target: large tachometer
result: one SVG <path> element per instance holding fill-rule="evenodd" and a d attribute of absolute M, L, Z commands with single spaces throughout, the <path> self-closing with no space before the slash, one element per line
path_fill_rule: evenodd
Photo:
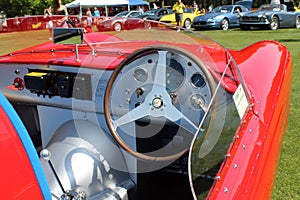
<path fill-rule="evenodd" d="M 181 85 L 183 84 L 185 76 L 184 75 L 184 70 L 182 64 L 173 58 L 167 60 L 166 77 L 166 88 L 168 92 L 173 92 L 180 88 Z"/>

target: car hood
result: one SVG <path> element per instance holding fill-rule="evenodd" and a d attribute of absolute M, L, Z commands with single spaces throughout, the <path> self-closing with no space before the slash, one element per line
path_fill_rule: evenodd
<path fill-rule="evenodd" d="M 199 19 L 203 20 L 207 20 L 211 18 L 224 15 L 224 13 L 207 13 L 207 14 L 200 16 L 198 16 L 194 19 L 197 20 L 201 20 Z"/>
<path fill-rule="evenodd" d="M 270 14 L 273 12 L 269 11 L 251 11 L 253 12 L 248 12 L 243 15 L 244 16 L 257 16 Z"/>
<path fill-rule="evenodd" d="M 110 23 L 116 20 L 123 19 L 119 17 L 119 18 L 114 17 L 111 17 L 104 19 L 98 22 L 101 23 Z"/>
<path fill-rule="evenodd" d="M 170 20 L 174 18 L 175 20 L 175 14 L 168 14 L 163 16 L 162 16 L 160 20 L 162 21 L 166 20 Z"/>
<path fill-rule="evenodd" d="M 142 30 L 128 31 L 121 32 L 115 35 L 97 33 L 87 34 L 85 36 L 85 41 L 88 40 L 93 43 L 87 44 L 78 44 L 78 51 L 79 54 L 77 59 L 75 52 L 77 51 L 75 45 L 68 45 L 48 43 L 28 48 L 23 50 L 0 56 L 0 63 L 14 63 L 35 64 L 58 65 L 110 70 L 114 70 L 122 61 L 130 56 L 134 52 L 140 49 L 161 46 L 176 46 L 189 52 L 205 61 L 205 64 L 211 71 L 216 78 L 220 79 L 221 75 L 228 65 L 225 58 L 229 51 L 216 42 L 203 36 L 196 34 L 190 37 L 191 34 L 180 34 L 172 30 L 166 29 L 163 26 L 162 30 L 155 30 L 153 28 L 149 31 Z M 235 90 L 236 84 L 229 79 L 224 87 L 231 91 Z"/>
<path fill-rule="evenodd" d="M 177 38 L 161 37 L 162 33 L 163 32 L 154 30 L 148 33 L 149 36 L 154 35 L 155 40 L 148 39 L 144 41 L 144 36 L 147 32 L 140 30 L 136 30 L 137 34 L 140 38 L 136 38 L 127 40 L 128 37 L 132 38 L 131 33 L 126 31 L 126 32 L 115 35 L 95 33 L 85 34 L 85 41 L 88 41 L 91 45 L 83 44 L 78 45 L 79 57 L 79 62 L 76 58 L 75 51 L 75 45 L 70 45 L 54 44 L 50 42 L 0 56 L 0 63 L 6 62 L 7 63 L 25 63 L 48 64 L 59 64 L 69 66 L 79 66 L 77 67 L 85 66 L 91 68 L 99 68 L 101 69 L 106 68 L 113 69 L 125 58 L 131 53 L 137 50 L 148 46 L 159 45 L 174 45 L 173 43 L 178 41 L 179 35 L 175 35 Z M 181 46 L 181 48 L 190 49 L 192 45 L 194 45 L 195 53 L 199 53 L 197 49 L 201 48 L 206 49 L 207 54 L 216 56 L 211 56 L 212 61 L 209 63 L 217 63 L 222 60 L 223 56 L 227 53 L 225 49 L 214 41 L 203 38 L 201 39 L 191 40 L 190 43 L 186 42 L 186 44 Z M 172 30 L 166 31 L 165 29 L 166 35 L 174 34 Z M 91 46 L 93 47 L 95 53 L 93 56 Z M 182 40 L 186 40 L 185 35 Z M 30 61 L 27 57 L 30 56 Z M 201 45 L 202 42 L 204 46 Z"/>

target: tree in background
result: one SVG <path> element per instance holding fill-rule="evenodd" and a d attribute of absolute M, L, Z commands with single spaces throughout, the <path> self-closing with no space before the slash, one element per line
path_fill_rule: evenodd
<path fill-rule="evenodd" d="M 53 5 L 53 0 L 0 0 L 0 12 L 2 11 L 7 14 L 6 15 L 8 18 L 17 16 L 32 15 L 43 15 L 44 8 L 48 7 L 50 5 L 54 6 Z M 200 4 L 206 8 L 212 3 L 215 7 L 219 5 L 224 5 L 233 4 L 240 0 L 196 0 L 197 4 Z M 158 6 L 162 7 L 163 6 L 171 6 L 177 1 L 175 0 L 156 0 Z M 271 0 L 252 0 L 252 5 L 256 8 L 260 6 L 261 4 L 270 3 Z M 183 0 L 184 4 L 187 5 L 192 5 L 193 0 Z M 65 4 L 72 2 L 74 0 L 62 0 L 62 3 Z M 298 5 L 299 1 L 300 0 L 294 0 L 294 2 Z M 153 2 L 155 0 L 145 0 L 149 2 Z"/>
<path fill-rule="evenodd" d="M 211 4 L 215 5 L 213 6 L 215 7 L 221 5 L 230 5 L 234 4 L 238 1 L 241 1 L 239 0 L 196 0 L 197 4 L 201 4 L 202 5 L 206 8 Z M 264 4 L 268 4 L 272 1 L 270 0 L 252 0 L 252 4 L 253 8 L 257 8 L 261 5 Z M 164 2 L 164 5 L 172 5 L 177 1 L 175 0 L 159 0 L 159 3 Z M 184 0 L 182 1 L 186 4 L 184 5 L 192 5 L 192 1 L 194 0 Z M 300 1 L 300 0 L 294 0 L 295 4 L 298 5 L 298 4 Z M 285 0 L 280 0 L 281 3 L 285 2 L 283 1 Z"/>
<path fill-rule="evenodd" d="M 0 3 L 0 11 L 4 11 L 4 13 L 6 13 L 7 18 L 18 16 L 31 15 L 43 15 L 44 11 L 44 9 L 50 5 L 53 5 L 53 0 L 1 0 Z M 62 0 L 63 4 L 69 3 L 70 2 L 74 0 Z"/>
<path fill-rule="evenodd" d="M 201 4 L 204 8 L 208 8 L 209 5 L 212 4 L 214 5 L 214 7 L 221 5 L 230 5 L 240 0 L 196 0 L 196 2 L 199 6 Z M 178 0 L 156 0 L 157 5 L 161 6 L 159 7 L 166 6 L 171 6 Z M 188 6 L 191 6 L 193 4 L 193 0 L 183 0 L 184 4 Z M 150 1 L 155 1 L 153 0 L 147 0 Z"/>

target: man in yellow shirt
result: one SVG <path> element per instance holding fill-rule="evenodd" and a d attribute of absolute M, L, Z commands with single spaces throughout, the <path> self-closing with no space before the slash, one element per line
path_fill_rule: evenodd
<path fill-rule="evenodd" d="M 182 0 L 178 0 L 173 6 L 172 10 L 175 12 L 175 17 L 177 25 L 177 31 L 181 31 L 180 30 L 182 26 L 183 15 L 183 11 L 185 7 L 185 6 L 182 2 Z"/>

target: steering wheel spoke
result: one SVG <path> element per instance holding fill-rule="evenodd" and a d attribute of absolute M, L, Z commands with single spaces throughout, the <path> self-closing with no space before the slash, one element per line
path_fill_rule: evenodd
<path fill-rule="evenodd" d="M 167 55 L 168 51 L 158 51 L 158 64 L 157 62 L 154 78 L 154 82 L 153 89 L 155 89 L 157 85 L 157 87 L 161 87 L 166 88 L 166 73 L 167 59 Z"/>
<path fill-rule="evenodd" d="M 144 105 L 146 104 L 144 103 L 142 104 L 125 114 L 115 120 L 112 121 L 113 124 L 115 128 L 116 129 L 121 126 L 137 120 L 149 115 L 149 110 L 148 112 L 146 111 L 150 108 Z"/>
<path fill-rule="evenodd" d="M 181 112 L 175 107 L 172 105 L 170 106 L 168 106 L 166 110 L 166 118 L 173 122 L 179 126 L 183 128 L 193 134 L 195 134 L 197 132 L 198 128 L 192 121 Z"/>

